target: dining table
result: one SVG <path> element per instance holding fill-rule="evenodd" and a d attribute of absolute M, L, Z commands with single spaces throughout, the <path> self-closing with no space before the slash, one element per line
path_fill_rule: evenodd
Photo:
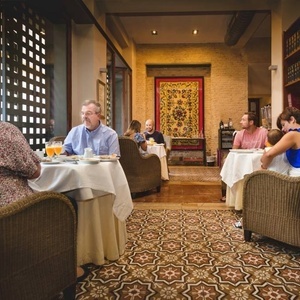
<path fill-rule="evenodd" d="M 111 160 L 107 159 L 103 161 L 71 161 L 65 162 L 55 161 L 42 163 L 41 174 L 39 178 L 28 181 L 31 188 L 37 192 L 48 190 L 66 194 L 76 200 L 78 207 L 77 232 L 77 264 L 82 265 L 88 263 L 92 263 L 96 265 L 103 265 L 107 260 L 112 261 L 116 260 L 123 254 L 127 240 L 126 220 L 132 211 L 133 207 L 132 199 L 126 177 L 122 167 L 117 159 Z"/>
<path fill-rule="evenodd" d="M 261 161 L 260 161 L 264 151 L 263 149 L 230 149 L 228 154 L 226 158 L 220 173 L 222 180 L 227 185 L 226 190 L 226 206 L 233 207 L 237 210 L 243 210 L 243 187 L 244 179 L 245 175 L 250 174 L 254 171 L 261 169 Z"/>
<path fill-rule="evenodd" d="M 147 153 L 151 154 L 155 154 L 159 157 L 161 164 L 161 176 L 162 180 L 169 180 L 169 174 L 168 169 L 166 152 L 164 144 L 147 144 Z"/>

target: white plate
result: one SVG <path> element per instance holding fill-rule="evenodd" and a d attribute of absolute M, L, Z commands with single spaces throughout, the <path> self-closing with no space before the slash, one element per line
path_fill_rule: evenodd
<path fill-rule="evenodd" d="M 80 159 L 76 162 L 79 164 L 97 164 L 101 161 L 99 159 L 91 158 L 89 159 Z"/>
<path fill-rule="evenodd" d="M 57 164 L 61 164 L 61 162 L 59 161 L 46 161 L 44 162 L 40 162 L 43 164 L 52 164 L 50 165 Z"/>
<path fill-rule="evenodd" d="M 100 161 L 103 162 L 111 162 L 116 161 L 120 158 L 118 157 L 115 157 L 111 158 L 100 158 Z"/>
<path fill-rule="evenodd" d="M 243 153 L 253 153 L 254 151 L 255 150 L 247 149 L 229 149 L 230 152 Z"/>
<path fill-rule="evenodd" d="M 160 144 L 156 144 L 153 146 L 164 146 L 164 144 L 162 143 Z"/>
<path fill-rule="evenodd" d="M 67 156 L 60 156 L 62 157 L 58 156 L 60 157 L 56 157 L 52 160 L 59 162 L 64 162 L 67 158 Z"/>

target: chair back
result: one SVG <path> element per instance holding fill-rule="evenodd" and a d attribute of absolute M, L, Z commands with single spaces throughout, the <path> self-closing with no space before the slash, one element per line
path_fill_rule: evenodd
<path fill-rule="evenodd" d="M 139 150 L 137 143 L 133 140 L 127 137 L 119 137 L 120 153 L 120 162 L 122 166 L 128 182 L 131 193 L 134 193 L 146 191 L 156 188 L 158 192 L 160 191 L 161 181 L 161 165 L 159 157 L 157 155 L 153 154 L 142 155 Z"/>
<path fill-rule="evenodd" d="M 172 148 L 172 137 L 168 135 L 164 135 L 166 134 L 162 135 L 164 136 L 165 146 L 166 144 L 166 149 L 167 163 L 169 160 L 170 155 Z"/>
<path fill-rule="evenodd" d="M 163 135 L 166 146 L 167 149 L 171 150 L 172 148 L 172 137 L 168 135 L 164 135 L 166 134 Z"/>
<path fill-rule="evenodd" d="M 62 291 L 64 292 L 65 299 L 75 299 L 76 289 L 76 216 L 74 209 L 67 197 L 61 194 L 52 192 L 35 193 L 21 200 L 0 208 L 0 289 L 1 299 L 21 299 L 25 300 L 40 299 L 52 299 Z"/>
<path fill-rule="evenodd" d="M 60 142 L 64 143 L 64 141 L 66 137 L 67 136 L 56 136 L 52 137 L 49 141 L 50 142 L 55 142 L 58 141 L 56 142 L 62 141 Z"/>

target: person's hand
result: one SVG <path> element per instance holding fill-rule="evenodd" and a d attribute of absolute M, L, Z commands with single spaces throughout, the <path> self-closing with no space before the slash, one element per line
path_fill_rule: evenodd
<path fill-rule="evenodd" d="M 36 171 L 32 176 L 28 177 L 29 181 L 31 179 L 35 179 L 39 177 L 41 173 L 41 164 L 39 163 L 35 164 L 37 165 L 37 169 Z"/>

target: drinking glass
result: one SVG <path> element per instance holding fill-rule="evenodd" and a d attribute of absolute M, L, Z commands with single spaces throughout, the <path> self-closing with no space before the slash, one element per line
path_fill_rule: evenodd
<path fill-rule="evenodd" d="M 47 156 L 51 158 L 53 157 L 55 152 L 54 151 L 54 145 L 50 142 L 46 142 L 45 144 L 45 148 Z"/>
<path fill-rule="evenodd" d="M 54 151 L 57 157 L 58 156 L 62 153 L 62 146 L 63 148 L 62 143 L 61 141 L 58 141 L 53 143 Z"/>

